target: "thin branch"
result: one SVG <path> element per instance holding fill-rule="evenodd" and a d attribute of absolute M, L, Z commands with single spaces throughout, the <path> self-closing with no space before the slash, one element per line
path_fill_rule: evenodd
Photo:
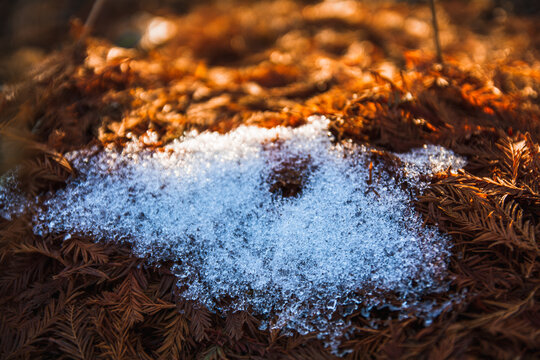
<path fill-rule="evenodd" d="M 85 23 L 84 26 L 83 35 L 82 33 L 81 39 L 83 39 L 88 35 L 90 31 L 93 27 L 98 16 L 105 2 L 105 0 L 95 0 L 91 10 Z"/>
<path fill-rule="evenodd" d="M 432 23 L 434 34 L 434 39 L 436 50 L 437 62 L 441 63 L 442 65 L 443 61 L 442 54 L 440 43 L 439 30 L 436 13 L 435 0 L 430 0 L 430 4 L 432 15 Z"/>

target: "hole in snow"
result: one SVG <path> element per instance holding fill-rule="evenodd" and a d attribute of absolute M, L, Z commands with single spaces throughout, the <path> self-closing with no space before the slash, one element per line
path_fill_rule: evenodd
<path fill-rule="evenodd" d="M 427 185 L 423 179 L 435 171 L 462 167 L 465 161 L 442 147 L 429 146 L 404 154 L 375 155 L 371 149 L 351 144 L 332 144 L 327 128 L 328 121 L 321 117 L 312 117 L 307 125 L 294 129 L 281 127 L 268 129 L 245 126 L 223 135 L 212 133 L 190 134 L 167 146 L 159 152 L 142 149 L 136 142 L 130 143 L 121 151 L 105 150 L 96 154 L 89 151 L 79 151 L 67 155 L 80 175 L 44 202 L 44 209 L 34 217 L 36 233 L 61 232 L 89 234 L 101 239 L 131 242 L 137 254 L 156 260 L 174 261 L 173 269 L 184 297 L 197 300 L 213 309 L 221 309 L 222 299 L 230 299 L 228 309 L 251 308 L 268 319 L 267 325 L 292 329 L 302 332 L 317 331 L 324 336 L 346 325 L 340 318 L 356 310 L 384 304 L 386 294 L 394 295 L 393 310 L 421 303 L 421 297 L 430 292 L 443 291 L 449 240 L 434 228 L 422 226 L 422 221 L 412 209 L 412 188 L 419 189 Z M 392 158 L 392 171 L 385 170 L 384 156 Z"/>
<path fill-rule="evenodd" d="M 268 158 L 268 164 L 271 169 L 270 174 L 267 180 L 270 186 L 269 190 L 277 196 L 288 197 L 295 197 L 300 196 L 305 185 L 308 179 L 309 173 L 314 170 L 310 155 L 308 154 L 301 156 L 291 154 L 283 150 L 284 142 L 278 138 L 263 144 L 264 153 Z"/>

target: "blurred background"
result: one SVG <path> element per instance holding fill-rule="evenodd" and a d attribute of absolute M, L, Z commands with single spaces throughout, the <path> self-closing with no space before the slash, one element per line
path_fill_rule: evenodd
<path fill-rule="evenodd" d="M 75 19 L 85 21 L 95 0 L 1 0 L 0 5 L 0 84 L 20 80 L 28 67 L 44 58 L 46 54 L 53 50 L 58 49 L 70 39 L 69 35 L 70 23 Z M 157 16 L 180 16 L 187 13 L 194 7 L 219 3 L 222 9 L 224 3 L 232 4 L 252 4 L 258 1 L 165 0 L 107 0 L 100 14 L 93 33 L 117 46 L 127 48 L 138 47 L 145 31 L 152 19 Z M 440 17 L 449 16 L 455 24 L 460 25 L 480 34 L 492 33 L 494 25 L 501 31 L 521 31 L 515 25 L 515 18 L 537 18 L 540 13 L 540 0 L 473 0 L 469 1 L 459 0 L 439 0 Z M 388 1 L 379 0 L 366 0 L 361 2 L 375 5 L 400 2 L 413 6 L 426 6 L 429 0 Z M 300 6 L 318 3 L 319 1 L 297 0 Z M 234 12 L 234 5 L 227 7 Z"/>

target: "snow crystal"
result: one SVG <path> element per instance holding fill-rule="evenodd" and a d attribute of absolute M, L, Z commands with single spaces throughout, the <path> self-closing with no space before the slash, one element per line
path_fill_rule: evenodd
<path fill-rule="evenodd" d="M 404 154 L 398 154 L 397 156 L 404 164 L 404 168 L 409 178 L 418 180 L 423 175 L 432 175 L 436 173 L 445 171 L 448 169 L 452 171 L 463 168 L 466 164 L 466 160 L 463 158 L 455 156 L 452 151 L 439 146 L 431 145 L 424 145 L 422 148 L 416 149 Z"/>
<path fill-rule="evenodd" d="M 174 262 L 173 270 L 185 298 L 199 301 L 212 309 L 217 309 L 220 298 L 233 298 L 229 309 L 250 308 L 268 319 L 266 326 L 291 329 L 304 333 L 315 331 L 328 335 L 335 331 L 335 324 L 346 325 L 339 317 L 359 308 L 375 305 L 374 298 L 383 293 L 392 293 L 410 304 L 427 292 L 443 290 L 449 242 L 436 228 L 422 227 L 422 221 L 412 209 L 412 197 L 380 163 L 371 170 L 379 175 L 371 179 L 369 168 L 371 149 L 351 144 L 333 144 L 328 134 L 328 121 L 322 117 L 312 117 L 306 125 L 296 128 L 279 127 L 271 129 L 243 126 L 223 135 L 209 132 L 189 134 L 158 151 L 144 150 L 135 140 L 119 152 L 109 148 L 100 152 L 86 150 L 67 154 L 80 175 L 45 201 L 43 209 L 34 216 L 35 231 L 39 233 L 58 232 L 88 234 L 100 239 L 131 242 L 137 254 L 155 261 L 166 259 Z M 464 166 L 463 160 L 442 147 L 429 146 L 406 154 L 396 154 L 404 164 L 406 176 L 418 183 L 418 175 Z M 290 197 L 270 191 L 273 181 L 287 182 L 276 175 L 287 171 L 298 172 L 300 191 Z"/>
<path fill-rule="evenodd" d="M 14 216 L 21 215 L 27 207 L 29 203 L 22 193 L 18 188 L 16 176 L 18 169 L 13 169 L 15 170 L 9 171 L 0 177 L 0 216 L 7 220 L 11 220 Z"/>

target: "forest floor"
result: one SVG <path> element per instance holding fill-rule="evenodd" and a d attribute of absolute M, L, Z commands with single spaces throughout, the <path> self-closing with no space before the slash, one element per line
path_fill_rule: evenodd
<path fill-rule="evenodd" d="M 38 234 L 33 226 L 41 203 L 33 203 L 23 212 L 0 219 L 0 355 L 1 359 L 68 358 L 168 359 L 179 358 L 232 359 L 251 358 L 334 358 L 338 351 L 346 358 L 539 358 L 540 328 L 540 249 L 540 22 L 536 16 L 515 15 L 482 2 L 455 1 L 442 3 L 438 13 L 444 64 L 435 62 L 430 7 L 420 4 L 338 1 L 305 4 L 282 0 L 197 6 L 185 14 L 136 14 L 121 21 L 108 39 L 94 37 L 79 39 L 83 27 L 77 22 L 72 23 L 72 41 L 48 55 L 20 82 L 3 86 L 0 95 L 1 172 L 6 174 L 17 165 L 18 188 L 26 199 L 52 195 L 80 174 L 68 152 L 87 150 L 123 149 L 137 138 L 144 149 L 158 153 L 191 130 L 229 134 L 244 125 L 270 129 L 280 126 L 301 129 L 311 116 L 324 116 L 334 142 L 369 146 L 373 155 L 369 168 L 381 161 L 396 175 L 394 155 L 430 144 L 444 146 L 468 161 L 461 171 L 440 171 L 429 179 L 429 185 L 415 200 L 415 208 L 424 223 L 448 235 L 451 246 L 446 275 L 448 289 L 428 297 L 439 304 L 453 302 L 428 323 L 413 313 L 405 315 L 388 307 L 374 310 L 366 317 L 360 309 L 343 316 L 351 331 L 339 340 L 339 351 L 332 350 L 314 333 L 303 334 L 262 327 L 263 316 L 249 309 L 237 311 L 211 310 L 181 296 L 170 262 L 155 263 L 134 255 L 130 243 L 100 241 L 90 234 L 67 237 L 65 232 Z M 296 195 L 302 182 L 296 168 L 274 173 L 272 188 L 285 196 Z M 17 57 L 3 59 L 5 69 L 18 69 Z M 0 196 L 2 214 L 17 200 Z"/>

